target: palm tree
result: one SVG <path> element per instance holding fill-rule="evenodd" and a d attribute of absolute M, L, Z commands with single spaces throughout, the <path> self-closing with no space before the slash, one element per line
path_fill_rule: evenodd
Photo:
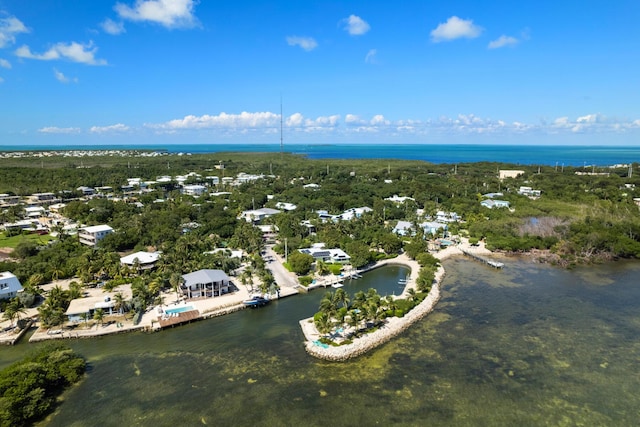
<path fill-rule="evenodd" d="M 94 311 L 93 319 L 97 321 L 102 327 L 103 324 L 104 317 L 104 313 L 103 309 L 99 308 Z"/>
<path fill-rule="evenodd" d="M 82 286 L 73 280 L 69 285 L 68 297 L 70 301 L 71 300 L 80 298 L 82 295 Z"/>
<path fill-rule="evenodd" d="M 121 292 L 119 292 L 114 295 L 113 300 L 114 298 L 114 308 L 119 314 L 123 314 L 125 306 L 125 302 L 124 297 Z"/>
<path fill-rule="evenodd" d="M 20 314 L 26 314 L 26 309 L 22 305 L 17 297 L 9 302 L 6 306 L 4 311 L 3 318 L 10 321 L 10 326 L 13 326 L 14 320 L 20 321 Z"/>
<path fill-rule="evenodd" d="M 329 314 L 324 312 L 322 312 L 314 318 L 314 323 L 318 331 L 322 334 L 326 334 L 330 332 L 333 325 L 332 324 L 331 318 Z"/>
<path fill-rule="evenodd" d="M 176 272 L 172 272 L 169 278 L 169 282 L 172 288 L 176 294 L 176 301 L 180 300 L 179 299 L 179 295 L 178 291 L 183 280 L 182 275 Z"/>
<path fill-rule="evenodd" d="M 316 262 L 316 269 L 318 273 L 319 274 L 324 276 L 325 275 L 329 273 L 329 269 L 327 263 L 324 261 L 320 259 L 319 258 Z"/>
<path fill-rule="evenodd" d="M 341 288 L 340 288 L 336 290 L 334 298 L 335 298 L 336 303 L 340 303 L 341 304 L 343 308 L 347 309 L 350 301 L 349 295 Z"/>
<path fill-rule="evenodd" d="M 319 311 L 326 314 L 331 317 L 334 316 L 337 311 L 337 303 L 333 293 L 328 290 L 323 297 L 320 302 Z"/>

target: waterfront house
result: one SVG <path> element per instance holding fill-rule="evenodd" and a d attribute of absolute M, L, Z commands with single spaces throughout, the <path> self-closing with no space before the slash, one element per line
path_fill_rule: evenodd
<path fill-rule="evenodd" d="M 314 258 L 315 261 L 321 260 L 321 261 L 333 263 L 338 263 L 342 264 L 350 262 L 350 256 L 340 249 L 326 249 L 323 243 L 318 243 L 309 248 L 299 249 L 299 252 L 310 255 Z"/>
<path fill-rule="evenodd" d="M 18 295 L 16 294 L 23 289 L 23 288 L 19 280 L 13 273 L 7 271 L 0 273 L 0 300 L 5 299 L 11 299 Z"/>
<path fill-rule="evenodd" d="M 97 225 L 95 226 L 88 226 L 79 228 L 78 233 L 79 241 L 83 244 L 89 246 L 95 247 L 101 240 L 109 234 L 114 232 L 113 228 L 107 225 Z"/>
<path fill-rule="evenodd" d="M 123 302 L 130 301 L 132 298 L 131 284 L 119 286 L 116 290 L 109 292 L 103 292 L 99 290 L 94 291 L 93 295 L 75 299 L 71 301 L 65 313 L 69 321 L 75 323 L 92 319 L 96 310 L 101 309 L 105 315 L 109 315 L 118 314 L 118 311 L 123 309 L 123 307 L 117 307 L 117 301 L 116 294 L 122 295 Z"/>
<path fill-rule="evenodd" d="M 202 269 L 182 276 L 184 281 L 180 288 L 184 296 L 188 298 L 202 298 L 219 296 L 229 292 L 229 278 L 223 270 L 211 269 Z"/>

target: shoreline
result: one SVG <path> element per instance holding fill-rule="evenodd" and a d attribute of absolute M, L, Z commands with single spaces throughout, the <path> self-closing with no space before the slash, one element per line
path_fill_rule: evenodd
<path fill-rule="evenodd" d="M 323 336 L 317 330 L 313 322 L 313 317 L 303 319 L 299 321 L 300 326 L 305 337 L 304 345 L 308 354 L 317 358 L 329 361 L 340 362 L 359 357 L 369 351 L 386 343 L 406 330 L 416 322 L 432 312 L 441 296 L 440 287 L 446 273 L 444 268 L 441 264 L 436 271 L 431 289 L 425 299 L 401 318 L 395 317 L 387 318 L 379 328 L 375 331 L 353 339 L 351 343 L 338 346 L 321 346 L 316 343 Z M 409 288 L 414 288 L 419 273 L 420 267 L 416 261 L 409 258 L 405 253 L 393 259 L 384 260 L 363 271 L 369 271 L 383 266 L 396 264 L 403 265 L 411 269 L 410 275 L 401 297 L 406 297 Z M 433 255 L 440 261 L 442 261 L 452 256 L 464 255 L 463 250 L 480 255 L 492 254 L 483 247 L 473 248 L 466 241 L 459 246 L 451 246 Z"/>

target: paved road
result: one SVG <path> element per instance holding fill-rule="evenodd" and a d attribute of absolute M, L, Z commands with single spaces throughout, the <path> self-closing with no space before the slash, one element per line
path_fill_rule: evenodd
<path fill-rule="evenodd" d="M 298 284 L 295 274 L 288 271 L 282 264 L 284 261 L 281 257 L 274 252 L 271 245 L 267 245 L 265 248 L 265 254 L 262 256 L 265 260 L 267 268 L 271 271 L 277 284 L 281 287 L 295 288 Z"/>

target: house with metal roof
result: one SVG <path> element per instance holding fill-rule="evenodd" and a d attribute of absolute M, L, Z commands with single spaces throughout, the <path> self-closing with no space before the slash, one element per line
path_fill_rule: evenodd
<path fill-rule="evenodd" d="M 11 299 L 18 295 L 16 294 L 23 289 L 23 288 L 18 278 L 12 273 L 7 271 L 0 273 L 0 299 Z"/>
<path fill-rule="evenodd" d="M 223 270 L 213 269 L 202 269 L 182 276 L 184 281 L 180 288 L 184 296 L 189 299 L 196 298 L 207 298 L 220 296 L 229 292 L 229 278 Z"/>

